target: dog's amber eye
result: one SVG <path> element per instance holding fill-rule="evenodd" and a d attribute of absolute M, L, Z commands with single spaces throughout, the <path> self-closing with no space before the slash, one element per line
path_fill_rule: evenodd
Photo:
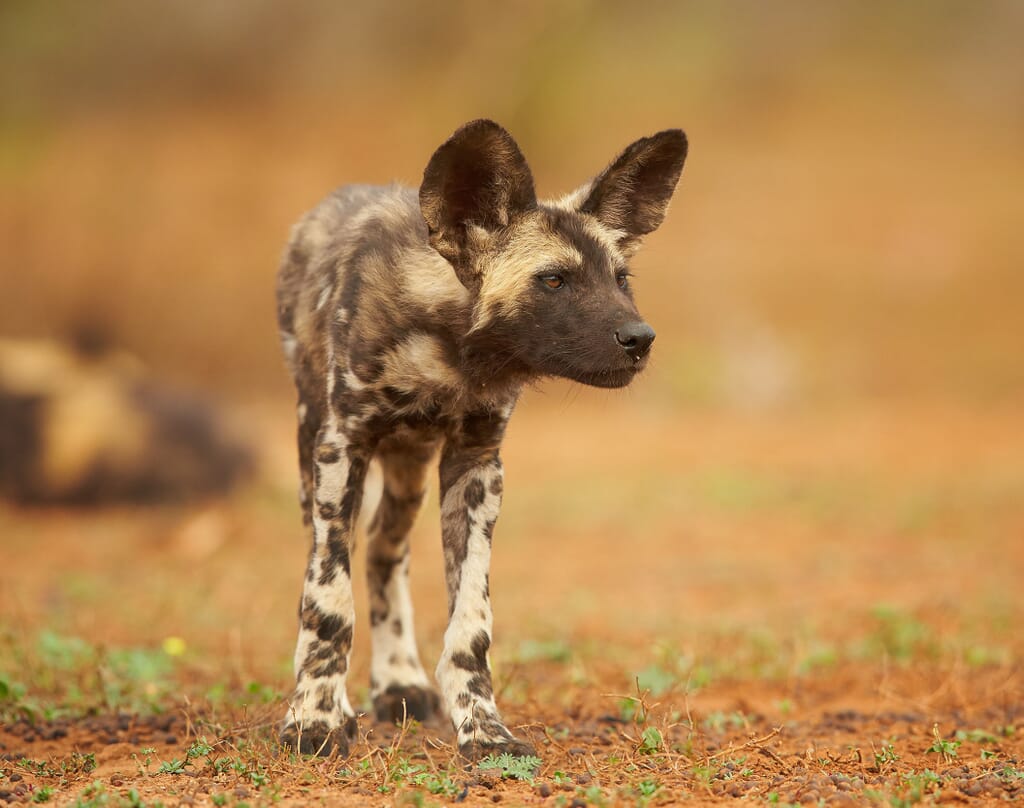
<path fill-rule="evenodd" d="M 617 274 L 616 277 L 617 284 L 620 289 L 626 289 L 629 284 L 629 277 L 628 273 L 623 272 Z"/>
<path fill-rule="evenodd" d="M 541 276 L 540 280 L 547 286 L 552 289 L 556 289 L 561 288 L 564 284 L 564 280 L 560 275 L 553 274 L 549 275 Z"/>

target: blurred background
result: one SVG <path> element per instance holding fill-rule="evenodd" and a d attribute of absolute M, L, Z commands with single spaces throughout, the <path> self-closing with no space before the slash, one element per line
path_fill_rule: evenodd
<path fill-rule="evenodd" d="M 631 140 L 661 128 L 681 125 L 691 137 L 691 156 L 668 223 L 636 261 L 638 299 L 660 335 L 654 366 L 634 396 L 660 398 L 674 407 L 803 405 L 856 397 L 942 396 L 987 403 L 1019 398 L 1024 389 L 1024 271 L 1024 64 L 1018 54 L 1024 11 L 1017 2 L 772 3 L 456 2 L 171 2 L 38 3 L 13 0 L 0 8 L 0 181 L 0 320 L 7 335 L 63 335 L 86 321 L 101 323 L 111 338 L 174 377 L 247 394 L 288 390 L 274 333 L 273 274 L 291 222 L 343 182 L 417 182 L 431 151 L 463 121 L 494 117 L 514 133 L 531 162 L 542 194 L 557 195 L 586 180 Z"/>
<path fill-rule="evenodd" d="M 1024 64 L 1020 52 L 1024 5 L 1015 0 L 907 2 L 436 2 L 39 2 L 8 0 L 0 5 L 0 328 L 5 337 L 64 337 L 89 332 L 137 356 L 163 381 L 218 396 L 232 425 L 261 456 L 258 481 L 221 509 L 153 515 L 0 510 L 7 547 L 51 546 L 44 570 L 21 550 L 5 563 L 7 609 L 28 622 L 63 619 L 68 630 L 135 641 L 190 631 L 216 649 L 227 623 L 262 640 L 234 645 L 286 672 L 305 546 L 295 499 L 292 394 L 275 334 L 273 276 L 291 224 L 333 187 L 349 182 L 417 184 L 430 153 L 463 121 L 484 116 L 500 121 L 519 139 L 543 195 L 558 196 L 596 173 L 629 141 L 666 127 L 684 127 L 692 148 L 670 215 L 633 263 L 639 307 L 659 333 L 648 373 L 624 394 L 550 383 L 526 394 L 510 432 L 496 594 L 499 627 L 514 636 L 579 629 L 676 637 L 713 619 L 778 623 L 789 636 L 807 620 L 838 637 L 880 601 L 946 615 L 974 596 L 984 617 L 1019 615 L 1024 523 Z M 444 618 L 435 501 L 415 528 L 427 550 L 416 557 L 425 633 L 439 640 Z M 139 563 L 141 545 L 159 560 L 138 579 L 121 574 Z M 609 619 L 607 593 L 618 592 L 628 609 Z"/>

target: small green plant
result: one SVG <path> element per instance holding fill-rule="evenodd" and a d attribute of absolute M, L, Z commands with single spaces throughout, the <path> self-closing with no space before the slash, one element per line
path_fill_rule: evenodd
<path fill-rule="evenodd" d="M 552 781 L 559 786 L 568 786 L 572 784 L 572 778 L 564 772 L 556 770 L 552 776 Z"/>
<path fill-rule="evenodd" d="M 24 757 L 19 759 L 16 765 L 20 769 L 36 776 L 46 777 L 49 776 L 58 776 L 59 772 L 52 768 L 47 762 L 41 761 L 37 761 Z"/>
<path fill-rule="evenodd" d="M 640 781 L 637 785 L 637 789 L 640 794 L 645 797 L 652 797 L 657 792 L 660 787 L 657 781 L 652 779 Z"/>
<path fill-rule="evenodd" d="M 677 675 L 654 663 L 636 674 L 637 687 L 641 693 L 648 692 L 655 697 L 663 695 L 675 686 L 679 679 Z"/>
<path fill-rule="evenodd" d="M 1024 780 L 1024 772 L 1011 766 L 1006 766 L 998 772 L 999 778 L 1005 782 L 1012 782 Z"/>
<path fill-rule="evenodd" d="M 619 710 L 620 718 L 625 722 L 634 722 L 638 724 L 643 724 L 647 719 L 647 715 L 643 707 L 643 703 L 640 699 L 633 697 L 625 697 L 619 700 Z"/>
<path fill-rule="evenodd" d="M 43 786 L 36 789 L 35 790 L 32 795 L 32 801 L 35 803 L 44 803 L 49 801 L 53 796 L 55 792 L 55 788 Z"/>
<path fill-rule="evenodd" d="M 910 805 L 915 804 L 923 800 L 926 794 L 930 792 L 933 788 L 941 783 L 941 778 L 933 771 L 927 769 L 919 773 L 912 772 L 903 776 L 903 780 L 908 789 L 904 805 Z"/>
<path fill-rule="evenodd" d="M 211 755 L 214 748 L 206 741 L 205 737 L 201 737 L 191 744 L 187 750 L 184 759 L 174 759 L 162 762 L 157 772 L 159 774 L 181 774 L 192 762 L 198 758 Z M 149 761 L 148 756 L 145 763 L 148 770 Z M 142 752 L 151 752 L 154 750 L 148 749 Z M 243 766 L 243 772 L 248 768 Z"/>
<path fill-rule="evenodd" d="M 71 774 L 88 773 L 93 771 L 98 767 L 94 753 L 82 753 L 75 751 L 68 758 L 60 761 L 60 772 L 65 775 Z"/>
<path fill-rule="evenodd" d="M 270 783 L 269 777 L 263 769 L 258 765 L 256 769 L 249 771 L 249 779 L 256 788 L 262 788 Z"/>
<path fill-rule="evenodd" d="M 957 751 L 961 744 L 961 741 L 955 740 L 947 740 L 941 737 L 937 725 L 934 725 L 932 730 L 934 741 L 930 747 L 926 750 L 926 753 L 935 753 L 939 755 L 944 763 L 949 763 L 957 757 Z"/>
<path fill-rule="evenodd" d="M 141 749 L 137 754 L 133 752 L 131 756 L 139 768 L 141 774 L 148 775 L 151 762 L 156 750 L 152 747 L 146 747 Z M 142 761 L 139 760 L 139 755 L 142 755 Z"/>
<path fill-rule="evenodd" d="M 604 792 L 599 785 L 594 785 L 583 791 L 583 796 L 588 803 L 599 808 L 604 808 L 609 805 Z"/>
<path fill-rule="evenodd" d="M 74 803 L 74 808 L 100 808 L 109 805 L 110 800 L 101 781 L 97 780 L 83 790 Z"/>
<path fill-rule="evenodd" d="M 485 770 L 500 770 L 502 779 L 515 779 L 532 783 L 542 762 L 539 758 L 530 755 L 520 756 L 514 756 L 506 753 L 499 756 L 490 755 L 478 762 L 478 768 Z"/>
<path fill-rule="evenodd" d="M 178 774 L 183 772 L 187 764 L 187 760 L 172 759 L 169 761 L 163 761 L 158 770 L 158 774 Z"/>
<path fill-rule="evenodd" d="M 227 794 L 223 793 L 215 793 L 211 795 L 211 800 L 215 806 L 219 807 L 224 806 L 228 803 L 228 798 Z"/>
<path fill-rule="evenodd" d="M 694 778 L 699 786 L 705 789 L 709 789 L 712 781 L 719 772 L 719 766 L 712 761 L 705 765 L 698 765 L 693 767 L 692 771 Z"/>
<path fill-rule="evenodd" d="M 971 730 L 958 730 L 955 734 L 956 739 L 961 742 L 966 741 L 972 743 L 998 743 L 998 738 L 993 734 L 985 730 L 979 729 Z"/>
<path fill-rule="evenodd" d="M 737 729 L 749 727 L 750 721 L 748 717 L 742 713 L 737 711 L 728 714 L 720 711 L 716 711 L 708 714 L 702 723 L 704 728 L 716 732 L 722 732 L 726 729 Z"/>
<path fill-rule="evenodd" d="M 889 740 L 882 742 L 879 750 L 874 751 L 874 758 L 877 770 L 881 770 L 899 761 L 899 757 L 895 750 L 893 742 Z"/>
<path fill-rule="evenodd" d="M 664 741 L 661 733 L 656 727 L 646 727 L 642 733 L 640 744 L 637 751 L 641 754 L 648 755 L 658 754 L 663 751 Z"/>

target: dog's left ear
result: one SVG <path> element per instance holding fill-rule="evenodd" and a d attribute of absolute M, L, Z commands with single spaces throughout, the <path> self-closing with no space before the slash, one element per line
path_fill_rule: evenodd
<path fill-rule="evenodd" d="M 508 226 L 519 215 L 537 206 L 532 175 L 524 157 L 512 136 L 496 122 L 482 119 L 465 124 L 437 149 L 427 165 L 419 194 L 421 210 L 428 227 L 430 244 L 452 264 L 461 282 L 469 288 L 479 284 L 472 260 L 472 251 L 487 235 Z"/>
<path fill-rule="evenodd" d="M 590 185 L 579 208 L 581 212 L 593 215 L 604 225 L 619 232 L 619 246 L 627 252 L 636 247 L 641 237 L 657 229 L 664 219 L 670 200 L 682 171 L 688 148 L 687 138 L 682 130 L 672 129 L 638 140 L 625 149 Z"/>

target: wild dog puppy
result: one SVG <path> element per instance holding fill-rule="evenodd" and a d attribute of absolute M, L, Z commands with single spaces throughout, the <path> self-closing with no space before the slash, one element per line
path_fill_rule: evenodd
<path fill-rule="evenodd" d="M 688 145 L 683 131 L 671 129 L 633 143 L 593 180 L 556 202 L 538 202 L 527 162 L 510 134 L 491 120 L 478 120 L 464 125 L 432 155 L 419 188 L 347 186 L 330 195 L 295 226 L 278 277 L 278 316 L 284 351 L 298 390 L 298 442 L 304 522 L 312 525 L 313 543 L 299 609 L 300 628 L 295 657 L 296 683 L 281 738 L 303 753 L 347 753 L 356 722 L 345 687 L 354 623 L 350 562 L 354 526 L 369 462 L 375 458 L 383 469 L 383 496 L 368 529 L 372 699 L 378 719 L 428 718 L 440 705 L 417 655 L 409 590 L 409 531 L 423 498 L 429 464 L 439 452 L 440 495 L 449 620 L 436 676 L 443 705 L 454 725 L 461 754 L 472 760 L 493 753 L 528 754 L 533 749 L 506 729 L 495 703 L 488 658 L 492 629 L 489 583 L 491 543 L 504 485 L 499 449 L 505 428 L 524 383 L 554 375 L 601 387 L 625 387 L 645 365 L 656 333 L 637 314 L 627 263 L 644 236 L 660 226 L 684 163 Z"/>
<path fill-rule="evenodd" d="M 193 393 L 168 384 L 130 355 L 110 347 L 85 332 L 74 342 L 0 338 L 0 496 L 25 504 L 98 506 L 121 502 L 149 503 L 203 499 L 225 494 L 252 471 L 252 451 L 232 435 L 212 403 Z"/>

